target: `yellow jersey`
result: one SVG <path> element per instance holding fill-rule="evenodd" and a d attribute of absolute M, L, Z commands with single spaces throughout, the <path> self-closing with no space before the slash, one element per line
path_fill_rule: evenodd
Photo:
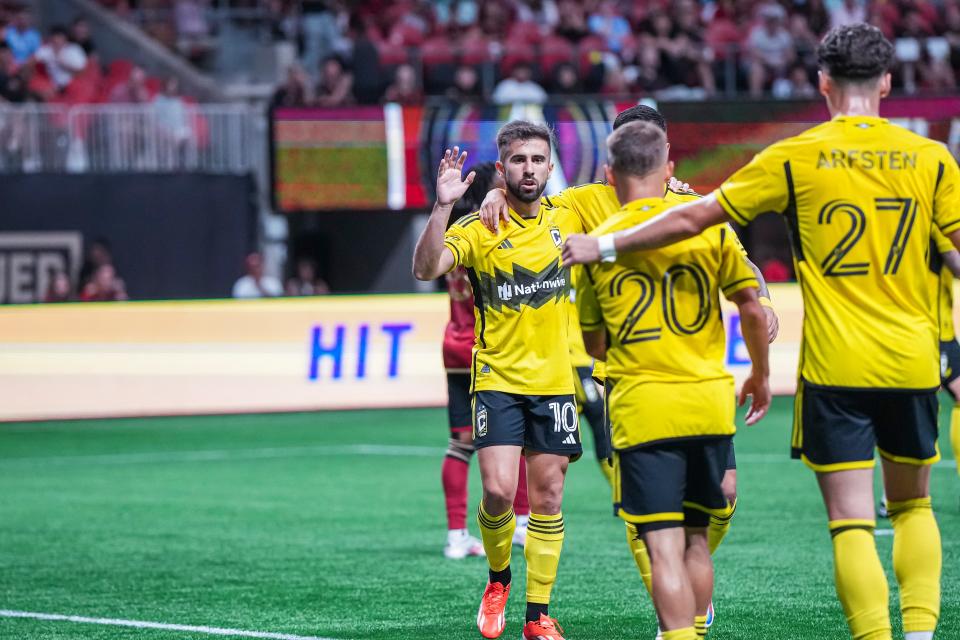
<path fill-rule="evenodd" d="M 585 233 L 589 233 L 602 224 L 613 215 L 620 211 L 621 207 L 614 188 L 605 182 L 597 182 L 568 188 L 555 195 L 543 197 L 543 202 L 549 206 L 556 206 L 572 210 L 579 218 Z M 694 201 L 703 196 L 690 192 L 676 192 L 665 186 L 663 199 L 668 205 L 672 205 Z M 604 361 L 595 361 L 593 374 L 595 378 L 602 379 L 606 377 Z M 730 236 L 745 257 L 748 255 L 731 227 Z M 575 331 L 579 335 L 579 328 Z"/>
<path fill-rule="evenodd" d="M 571 286 L 570 295 L 570 303 L 568 309 L 568 346 L 573 368 L 594 367 L 594 360 L 586 351 L 580 327 L 578 313 L 576 305 L 576 282 L 582 270 L 581 266 L 575 266 L 570 271 Z"/>
<path fill-rule="evenodd" d="M 756 277 L 744 258 L 728 226 L 719 224 L 688 240 L 653 251 L 620 254 L 615 262 L 587 266 L 576 287 L 581 326 L 586 330 L 606 330 L 609 342 L 605 366 L 611 386 L 609 402 L 614 447 L 619 450 L 666 439 L 732 434 L 734 430 L 734 378 L 724 367 L 726 342 L 718 295 L 730 296 L 746 287 L 758 288 Z M 591 233 L 596 236 L 625 229 L 647 221 L 671 206 L 661 198 L 645 198 L 630 203 Z"/>
<path fill-rule="evenodd" d="M 953 300 L 954 274 L 944 262 L 942 255 L 957 250 L 953 243 L 934 226 L 931 233 L 930 254 L 930 267 L 934 277 L 939 325 L 939 339 L 943 342 L 953 341 L 956 337 L 953 316 Z"/>
<path fill-rule="evenodd" d="M 565 209 L 540 205 L 536 218 L 525 219 L 511 210 L 511 224 L 502 226 L 497 234 L 490 233 L 482 224 L 477 213 L 461 217 L 447 230 L 444 242 L 454 256 L 454 268 L 463 265 L 467 270 L 475 297 L 475 342 L 471 370 L 472 380 L 471 391 L 497 391 L 528 395 L 550 395 L 573 394 L 574 388 L 569 352 L 556 345 L 567 345 L 568 338 L 570 277 L 568 268 L 562 266 L 560 258 L 562 245 L 568 234 L 581 232 L 582 228 L 577 217 Z"/>
<path fill-rule="evenodd" d="M 835 387 L 927 390 L 939 387 L 937 327 L 927 273 L 930 230 L 936 224 L 946 235 L 960 227 L 960 170 L 944 146 L 876 117 L 841 116 L 770 146 L 722 184 L 715 193 L 723 209 L 738 223 L 747 224 L 762 212 L 779 212 L 785 217 L 804 303 L 804 322 L 799 374 L 803 382 Z"/>

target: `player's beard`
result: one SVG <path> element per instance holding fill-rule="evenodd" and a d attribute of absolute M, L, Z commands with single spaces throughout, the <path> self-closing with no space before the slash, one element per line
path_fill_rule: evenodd
<path fill-rule="evenodd" d="M 546 183 L 540 183 L 538 180 L 536 189 L 532 191 L 523 191 L 520 186 L 520 182 L 528 178 L 521 178 L 521 180 L 514 183 L 505 180 L 507 190 L 518 200 L 525 203 L 531 203 L 539 200 L 546 187 Z"/>

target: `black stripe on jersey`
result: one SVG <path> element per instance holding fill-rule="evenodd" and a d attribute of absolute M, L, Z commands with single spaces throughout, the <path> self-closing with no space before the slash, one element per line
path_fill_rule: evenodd
<path fill-rule="evenodd" d="M 722 287 L 723 293 L 730 289 L 744 282 L 755 279 L 755 276 L 750 276 L 752 277 L 740 279 L 730 283 Z"/>
<path fill-rule="evenodd" d="M 467 273 L 474 295 L 474 302 L 480 317 L 480 330 L 478 339 L 481 346 L 486 349 L 484 334 L 485 332 L 485 319 L 484 306 L 478 280 L 475 269 L 468 268 Z M 471 384 L 471 394 L 475 388 L 477 371 L 476 362 L 478 352 L 474 349 L 471 370 L 472 375 Z"/>
<path fill-rule="evenodd" d="M 935 241 L 931 238 L 929 245 L 929 254 L 928 265 L 931 272 L 935 274 L 939 275 L 944 263 L 943 257 L 937 248 Z"/>
<path fill-rule="evenodd" d="M 549 196 L 544 196 L 543 199 L 549 207 L 554 208 L 555 208 L 555 206 L 550 199 Z"/>
<path fill-rule="evenodd" d="M 943 162 L 938 162 L 938 170 L 937 177 L 935 182 L 934 195 L 935 196 L 937 192 L 945 171 L 945 166 Z"/>
<path fill-rule="evenodd" d="M 742 225 L 748 224 L 748 220 L 739 211 L 733 204 L 723 191 L 722 186 L 719 189 L 720 196 L 722 197 L 729 207 L 732 212 L 736 222 Z"/>
<path fill-rule="evenodd" d="M 453 243 L 449 243 L 445 242 L 445 246 L 453 251 L 456 255 L 456 264 L 461 265 L 463 261 L 462 253 L 457 246 Z"/>
<path fill-rule="evenodd" d="M 465 227 L 474 222 L 480 220 L 479 213 L 473 213 L 462 216 L 453 223 L 458 226 Z"/>
<path fill-rule="evenodd" d="M 787 233 L 793 249 L 796 261 L 805 261 L 799 230 L 796 196 L 791 168 L 790 161 L 783 163 L 788 192 L 788 201 L 786 209 L 782 213 L 787 223 Z"/>

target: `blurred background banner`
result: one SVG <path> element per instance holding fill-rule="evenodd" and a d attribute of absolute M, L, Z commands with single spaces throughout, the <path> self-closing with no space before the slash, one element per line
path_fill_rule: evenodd
<path fill-rule="evenodd" d="M 432 204 L 435 166 L 445 149 L 457 146 L 469 150 L 468 165 L 497 159 L 496 132 L 507 121 L 518 118 L 548 123 L 556 133 L 555 171 L 546 193 L 554 193 L 566 187 L 604 179 L 605 141 L 617 113 L 635 104 L 588 97 L 553 100 L 543 105 L 497 105 L 492 103 L 433 100 L 422 106 L 389 105 L 346 109 L 279 108 L 272 111 L 272 167 L 274 203 L 280 212 L 356 210 L 421 209 Z M 664 103 L 659 108 L 669 123 L 668 135 L 677 176 L 705 194 L 766 146 L 830 118 L 822 102 L 748 100 L 724 103 Z M 892 98 L 884 102 L 884 115 L 917 132 L 958 148 L 960 143 L 960 96 L 920 98 Z"/>
<path fill-rule="evenodd" d="M 440 348 L 449 305 L 445 294 L 387 296 L 341 296 L 299 300 L 159 302 L 8 306 L 0 309 L 0 421 L 70 418 L 318 410 L 327 409 L 439 406 L 447 402 Z M 781 333 L 771 352 L 774 393 L 793 393 L 802 314 L 799 290 L 794 284 L 771 287 L 781 319 Z M 749 363 L 737 316 L 726 303 L 724 309 L 728 337 L 727 364 L 740 380 L 748 373 Z"/>

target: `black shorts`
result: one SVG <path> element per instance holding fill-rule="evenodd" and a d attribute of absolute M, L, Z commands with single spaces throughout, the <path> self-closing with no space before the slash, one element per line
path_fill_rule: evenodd
<path fill-rule="evenodd" d="M 472 430 L 472 417 L 470 388 L 471 384 L 471 377 L 469 373 L 455 373 L 447 372 L 448 403 L 448 421 L 451 434 Z"/>
<path fill-rule="evenodd" d="M 958 378 L 960 378 L 960 344 L 955 340 L 950 341 L 940 341 L 941 382 L 942 386 L 953 394 L 949 389 L 948 385 Z M 954 400 L 958 399 L 954 394 Z"/>
<path fill-rule="evenodd" d="M 729 452 L 732 442 L 729 436 L 686 439 L 649 445 L 615 453 L 614 508 L 616 515 L 635 525 L 640 532 L 675 527 L 707 527 L 711 515 L 725 515 L 728 507 L 721 485 L 729 458 Z"/>
<path fill-rule="evenodd" d="M 541 395 L 531 396 L 495 391 L 476 391 L 473 401 L 473 424 L 474 446 L 478 449 L 490 446 L 505 445 L 521 446 L 526 452 L 542 452 L 569 456 L 574 459 L 579 458 L 582 452 L 578 418 L 574 395 Z"/>
<path fill-rule="evenodd" d="M 918 391 L 824 387 L 801 380 L 796 399 L 792 457 L 801 459 L 815 471 L 825 472 L 874 467 L 874 449 L 885 458 L 897 462 L 919 465 L 932 464 L 941 458 L 937 447 L 938 429 L 938 400 L 936 390 Z"/>

